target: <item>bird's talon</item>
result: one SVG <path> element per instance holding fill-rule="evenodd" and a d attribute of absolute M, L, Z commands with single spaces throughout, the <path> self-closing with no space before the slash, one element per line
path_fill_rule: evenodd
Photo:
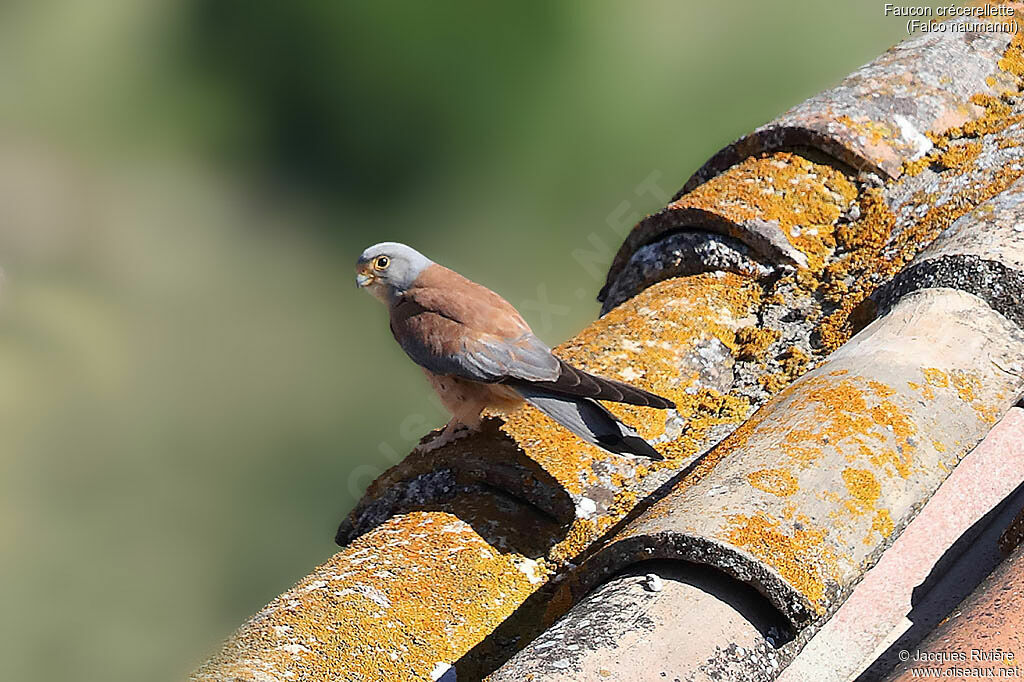
<path fill-rule="evenodd" d="M 460 424 L 455 426 L 447 427 L 437 436 L 427 443 L 421 443 L 414 449 L 419 452 L 431 452 L 462 438 L 468 437 L 474 430 L 469 426 L 464 424 Z"/>

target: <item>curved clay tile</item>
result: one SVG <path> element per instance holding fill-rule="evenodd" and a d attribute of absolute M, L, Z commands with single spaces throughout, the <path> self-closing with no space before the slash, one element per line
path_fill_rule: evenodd
<path fill-rule="evenodd" d="M 998 65 L 1013 35 L 1007 33 L 948 30 L 925 33 L 898 45 L 845 79 L 836 87 L 811 98 L 719 152 L 692 176 L 682 191 L 687 192 L 748 157 L 767 152 L 805 147 L 818 150 L 854 169 L 871 171 L 883 177 L 899 178 L 905 164 L 925 156 L 933 147 L 928 135 L 937 136 L 984 117 L 984 108 L 978 102 L 978 96 L 998 96 L 1019 91 L 1019 82 Z M 966 23 L 975 20 L 964 18 L 945 25 Z"/>
<path fill-rule="evenodd" d="M 528 407 L 490 424 L 484 433 L 431 453 L 414 453 L 375 482 L 339 531 L 342 551 L 244 625 L 194 680 L 358 679 L 362 680 L 451 679 L 455 673 L 473 680 L 498 667 L 577 603 L 587 588 L 638 561 L 662 555 L 707 564 L 738 586 L 758 590 L 802 645 L 962 457 L 1020 396 L 1021 332 L 984 288 L 966 285 L 955 291 L 944 278 L 871 298 L 945 230 L 1024 176 L 1024 106 L 1019 100 L 1024 50 L 997 35 L 951 36 L 910 40 L 847 83 L 795 109 L 789 118 L 810 132 L 795 149 L 750 156 L 793 143 L 785 124 L 754 135 L 761 151 L 735 148 L 715 177 L 642 224 L 616 257 L 606 291 L 618 305 L 556 351 L 575 364 L 670 397 L 680 408 L 674 413 L 610 405 L 665 455 L 663 463 L 616 456 L 580 442 Z M 871 92 L 884 93 L 914 130 L 931 133 L 931 150 L 871 102 Z M 865 160 L 885 171 L 881 178 L 860 175 L 806 150 L 815 145 L 853 166 Z M 743 655 L 723 640 L 721 656 L 704 670 L 723 676 Z M 728 620 L 728 610 L 715 610 L 693 585 L 671 592 Z M 998 255 L 981 259 L 1019 270 L 994 241 Z"/>
<path fill-rule="evenodd" d="M 993 308 L 1020 326 L 1024 326 L 1024 223 L 1024 180 L 1019 180 L 1009 188 L 954 222 L 884 288 L 878 298 L 883 307 L 909 292 L 924 288 L 947 287 L 966 291 L 981 297 Z"/>
<path fill-rule="evenodd" d="M 690 476 L 611 540 L 593 561 L 593 571 L 615 572 L 631 562 L 648 558 L 676 558 L 711 565 L 757 587 L 797 625 L 827 611 L 850 590 L 896 532 L 908 522 L 958 462 L 988 431 L 1024 390 L 1024 378 L 1004 370 L 1024 357 L 1024 332 L 974 296 L 946 289 L 934 289 L 907 294 L 887 315 L 868 326 L 818 368 L 797 380 L 706 456 Z"/>
<path fill-rule="evenodd" d="M 767 266 L 807 267 L 820 265 L 825 255 L 821 241 L 807 238 L 811 231 L 829 232 L 854 202 L 857 192 L 852 182 L 836 169 L 793 154 L 781 153 L 765 157 L 745 159 L 702 186 L 676 199 L 665 208 L 641 221 L 629 234 L 614 259 L 599 298 L 608 310 L 654 281 L 685 274 L 677 263 L 658 269 L 655 276 L 631 277 L 630 266 L 656 255 L 637 253 L 643 248 L 681 231 L 709 233 L 726 237 L 736 244 L 732 248 Z M 720 260 L 709 254 L 703 270 L 722 269 Z M 660 245 L 654 251 L 665 253 Z M 648 264 L 644 269 L 653 270 Z"/>

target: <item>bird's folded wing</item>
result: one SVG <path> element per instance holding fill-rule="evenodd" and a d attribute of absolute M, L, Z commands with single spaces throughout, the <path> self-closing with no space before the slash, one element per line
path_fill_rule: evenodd
<path fill-rule="evenodd" d="M 464 299 L 445 304 L 445 298 L 433 297 L 411 297 L 396 304 L 391 310 L 391 329 L 398 343 L 417 364 L 436 374 L 456 376 L 478 382 L 493 383 L 509 379 L 532 381 L 552 381 L 560 377 L 560 365 L 547 346 L 534 335 L 516 313 L 514 319 L 505 311 L 490 304 L 490 300 L 473 301 Z M 471 324 L 463 322 L 469 317 Z"/>

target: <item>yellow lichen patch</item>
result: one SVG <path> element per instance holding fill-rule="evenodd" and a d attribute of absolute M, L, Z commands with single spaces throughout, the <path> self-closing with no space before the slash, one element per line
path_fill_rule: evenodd
<path fill-rule="evenodd" d="M 892 448 L 881 448 L 871 452 L 868 457 L 869 461 L 873 464 L 880 470 L 893 475 L 897 475 L 903 478 L 907 478 L 911 473 L 909 453 L 902 455 Z"/>
<path fill-rule="evenodd" d="M 1007 48 L 1003 56 L 998 62 L 999 68 L 1006 72 L 1013 74 L 1024 79 L 1024 38 L 1021 33 L 1017 33 L 1013 38 Z"/>
<path fill-rule="evenodd" d="M 996 404 L 985 405 L 979 401 L 975 401 L 972 405 L 972 407 L 978 415 L 979 419 L 984 422 L 989 424 L 993 424 L 997 422 L 1003 412 L 1003 406 Z"/>
<path fill-rule="evenodd" d="M 914 176 L 918 175 L 930 166 L 930 159 L 926 156 L 922 156 L 922 157 L 904 164 L 904 174 L 910 176 Z"/>
<path fill-rule="evenodd" d="M 811 602 L 822 613 L 824 609 L 823 601 L 827 581 L 835 581 L 837 573 L 837 562 L 833 552 L 824 542 L 826 531 L 813 526 L 808 518 L 798 514 L 794 522 L 785 524 L 763 513 L 753 515 L 737 514 L 727 517 L 729 525 L 725 530 L 725 539 L 735 546 L 748 552 L 775 569 L 790 585 Z"/>
<path fill-rule="evenodd" d="M 792 245 L 806 255 L 811 269 L 818 271 L 835 248 L 834 225 L 843 211 L 857 196 L 856 188 L 840 171 L 787 152 L 748 158 L 669 205 L 673 208 L 698 208 L 713 211 L 738 224 L 752 220 L 775 222 Z"/>
<path fill-rule="evenodd" d="M 973 374 L 962 371 L 953 371 L 950 374 L 952 384 L 958 395 L 961 400 L 967 403 L 973 402 L 977 396 L 977 392 L 981 387 L 981 381 Z"/>
<path fill-rule="evenodd" d="M 922 369 L 922 373 L 926 382 L 930 386 L 940 388 L 948 387 L 950 383 L 948 375 L 941 369 L 927 367 Z"/>
<path fill-rule="evenodd" d="M 978 157 L 982 150 L 982 146 L 980 142 L 968 142 L 950 146 L 939 154 L 936 159 L 939 165 L 945 168 L 963 168 L 974 162 Z"/>
<path fill-rule="evenodd" d="M 795 493 L 798 489 L 798 481 L 787 471 L 783 469 L 766 469 L 753 472 L 747 476 L 748 482 L 754 487 L 771 494 L 781 497 L 786 497 Z"/>
<path fill-rule="evenodd" d="M 932 399 L 936 396 L 933 388 L 952 388 L 960 400 L 970 405 L 978 415 L 981 420 L 987 423 L 995 423 L 1002 411 L 1002 407 L 997 404 L 986 404 L 977 399 L 983 386 L 981 381 L 976 373 L 960 370 L 952 370 L 948 372 L 935 368 L 923 368 L 922 371 L 927 385 L 921 392 L 926 399 Z"/>
<path fill-rule="evenodd" d="M 888 538 L 894 532 L 894 523 L 888 509 L 877 509 L 872 525 L 872 531 L 877 532 L 884 538 Z M 871 544 L 872 540 L 869 536 L 863 541 L 867 544 Z"/>
<path fill-rule="evenodd" d="M 576 561 L 586 549 L 634 508 L 640 496 L 633 490 L 626 489 L 616 494 L 606 513 L 593 517 L 574 521 L 563 538 L 549 550 L 548 557 L 555 565 L 563 565 L 567 562 Z"/>
<path fill-rule="evenodd" d="M 860 456 L 891 475 L 905 477 L 910 474 L 915 447 L 910 439 L 917 429 L 910 416 L 889 398 L 895 394 L 892 388 L 883 383 L 854 376 L 836 379 L 829 375 L 805 379 L 800 384 L 799 398 L 791 405 L 792 413 L 800 415 L 799 421 L 788 428 L 780 443 L 781 449 L 800 468 L 812 466 L 824 456 L 826 446 L 836 448 L 852 445 Z M 896 439 L 895 448 L 884 443 Z"/>
<path fill-rule="evenodd" d="M 939 135 L 928 133 L 928 137 L 933 143 L 935 147 L 929 156 L 936 160 L 945 150 L 953 147 L 955 142 L 963 138 L 975 138 L 1000 132 L 1010 126 L 1021 121 L 1022 117 L 1012 113 L 1013 109 L 1008 102 L 999 97 L 988 94 L 978 93 L 969 98 L 970 102 L 983 110 L 983 114 L 979 117 L 966 122 L 961 126 L 952 128 Z M 962 167 L 956 165 L 946 167 Z"/>
<path fill-rule="evenodd" d="M 940 233 L 957 219 L 1004 190 L 1024 174 L 1020 164 L 1008 164 L 994 172 L 987 182 L 968 184 L 943 202 L 937 202 L 933 196 L 915 195 L 904 210 L 917 209 L 924 214 L 891 238 L 897 219 L 889 207 L 880 188 L 866 188 L 859 197 L 861 218 L 836 230 L 836 241 L 846 252 L 824 268 L 819 278 L 808 272 L 795 279 L 799 285 L 809 290 L 818 289 L 837 307 L 822 323 L 819 334 L 824 352 L 831 352 L 847 341 L 859 326 L 856 319 L 856 311 L 867 312 L 863 307 L 879 284 L 891 279 Z M 1024 119 L 999 97 L 979 94 L 971 98 L 972 104 L 984 110 L 981 116 L 940 135 L 928 134 L 935 148 L 925 157 L 904 164 L 904 175 L 914 175 L 933 163 L 942 168 L 966 168 L 981 154 L 981 143 L 973 139 L 985 135 L 995 135 Z M 1004 60 L 1006 68 L 1011 68 L 1015 74 L 1020 61 L 1020 39 L 1016 36 Z"/>
<path fill-rule="evenodd" d="M 880 268 L 879 254 L 889 239 L 897 219 L 886 202 L 882 191 L 877 188 L 866 188 L 859 198 L 861 217 L 856 222 L 841 226 L 836 236 L 847 252 L 842 257 L 827 266 L 821 274 L 821 279 L 802 285 L 809 289 L 820 287 L 828 300 L 837 305 L 837 309 L 822 321 L 818 331 L 823 349 L 827 352 L 833 351 L 852 336 L 854 330 L 849 321 L 854 312 L 874 289 L 870 282 L 869 272 Z"/>
<path fill-rule="evenodd" d="M 870 389 L 877 395 L 881 397 L 889 397 L 895 394 L 895 389 L 883 383 L 873 380 L 867 382 Z"/>
<path fill-rule="evenodd" d="M 863 514 L 873 509 L 881 495 L 881 486 L 871 470 L 847 468 L 841 473 L 844 483 L 851 498 L 846 506 L 848 510 L 855 514 Z"/>
<path fill-rule="evenodd" d="M 915 433 L 917 429 L 912 419 L 900 408 L 894 403 L 888 400 L 883 400 L 871 408 L 870 413 L 876 424 L 886 427 L 899 439 L 904 440 Z"/>
<path fill-rule="evenodd" d="M 595 521 L 591 519 L 576 519 L 563 539 L 549 552 L 548 557 L 557 564 L 561 564 L 576 557 L 584 548 L 598 536 L 598 527 Z"/>
<path fill-rule="evenodd" d="M 810 355 L 797 346 L 790 346 L 780 357 L 780 365 L 786 375 L 791 378 L 795 378 L 803 374 L 806 370 L 811 361 Z"/>
<path fill-rule="evenodd" d="M 743 450 L 749 439 L 770 414 L 770 410 L 762 408 L 740 424 L 738 428 L 728 435 L 725 439 L 699 459 L 693 467 L 676 485 L 676 490 L 680 491 L 698 483 L 707 477 L 718 465 L 732 454 Z M 650 512 L 659 513 L 655 510 L 661 505 L 656 505 Z M 667 513 L 669 508 L 661 506 L 662 510 Z"/>
<path fill-rule="evenodd" d="M 888 240 L 896 220 L 895 216 L 891 211 L 880 188 L 870 187 L 865 189 L 859 198 L 861 217 L 857 222 L 845 225 L 838 230 L 837 235 L 842 245 L 849 250 L 854 251 L 862 249 L 877 249 L 882 247 Z"/>
<path fill-rule="evenodd" d="M 908 381 L 907 383 L 911 390 L 919 391 L 924 399 L 929 401 L 934 399 L 936 395 L 933 388 L 928 385 L 924 385 Z"/>
<path fill-rule="evenodd" d="M 867 138 L 872 143 L 876 144 L 881 142 L 888 138 L 892 138 L 898 136 L 898 131 L 885 123 L 865 118 L 861 120 L 856 120 L 846 115 L 841 115 L 836 118 L 837 122 L 845 127 L 854 131 Z"/>
<path fill-rule="evenodd" d="M 510 436 L 532 461 L 549 474 L 570 494 L 580 494 L 590 478 L 593 462 L 606 459 L 610 456 L 602 449 L 581 440 L 529 405 L 507 414 L 501 430 Z"/>
<path fill-rule="evenodd" d="M 773 394 L 779 392 L 789 384 L 790 378 L 788 375 L 780 373 L 761 374 L 758 378 L 759 384 L 769 393 Z"/>
<path fill-rule="evenodd" d="M 251 679 L 250 661 L 259 659 L 260 672 L 276 679 L 378 679 L 401 680 L 428 678 L 437 662 L 454 661 L 466 653 L 512 613 L 535 588 L 540 577 L 533 574 L 531 561 L 522 556 L 497 552 L 464 521 L 444 512 L 417 512 L 393 517 L 343 550 L 272 602 L 235 634 L 218 656 L 196 674 L 197 679 Z"/>
<path fill-rule="evenodd" d="M 947 446 L 942 442 L 936 439 L 932 441 L 933 448 L 939 453 L 943 453 L 947 451 Z"/>
<path fill-rule="evenodd" d="M 706 438 L 710 429 L 715 426 L 726 424 L 740 425 L 751 411 L 751 406 L 747 398 L 721 393 L 712 389 L 702 388 L 693 394 L 689 394 L 677 403 L 677 411 L 681 419 L 685 420 L 686 427 L 679 437 L 666 444 L 665 453 L 666 457 L 678 459 L 690 457 L 706 446 Z M 612 409 L 618 413 L 626 413 L 630 409 L 626 406 L 616 407 Z M 665 464 L 653 463 L 650 468 L 655 469 L 661 468 Z"/>
<path fill-rule="evenodd" d="M 801 417 L 798 425 L 788 429 L 782 443 L 783 451 L 796 461 L 805 465 L 811 464 L 819 458 L 823 452 L 820 446 L 825 443 L 835 446 L 847 438 L 870 433 L 874 425 L 867 414 L 868 408 L 864 391 L 850 379 L 835 381 L 816 377 L 802 383 L 798 400 L 794 402 L 791 409 Z"/>
<path fill-rule="evenodd" d="M 763 360 L 769 346 L 780 338 L 781 334 L 778 330 L 749 326 L 738 329 L 736 333 L 736 340 L 738 347 L 738 360 Z"/>

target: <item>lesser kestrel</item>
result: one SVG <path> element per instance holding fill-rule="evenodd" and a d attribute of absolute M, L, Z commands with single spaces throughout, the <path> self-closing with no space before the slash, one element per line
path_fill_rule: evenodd
<path fill-rule="evenodd" d="M 630 385 L 582 371 L 559 358 L 533 332 L 515 308 L 496 293 L 432 261 L 407 245 L 387 241 L 367 248 L 356 261 L 356 282 L 388 306 L 392 334 L 409 357 L 421 367 L 452 418 L 440 436 L 427 446 L 431 450 L 456 438 L 459 428 L 479 429 L 483 409 L 508 412 L 525 401 L 582 439 L 616 454 L 626 453 L 661 459 L 656 450 L 630 427 L 622 423 L 597 401 L 601 400 L 662 409 L 674 408 L 672 401 Z"/>

